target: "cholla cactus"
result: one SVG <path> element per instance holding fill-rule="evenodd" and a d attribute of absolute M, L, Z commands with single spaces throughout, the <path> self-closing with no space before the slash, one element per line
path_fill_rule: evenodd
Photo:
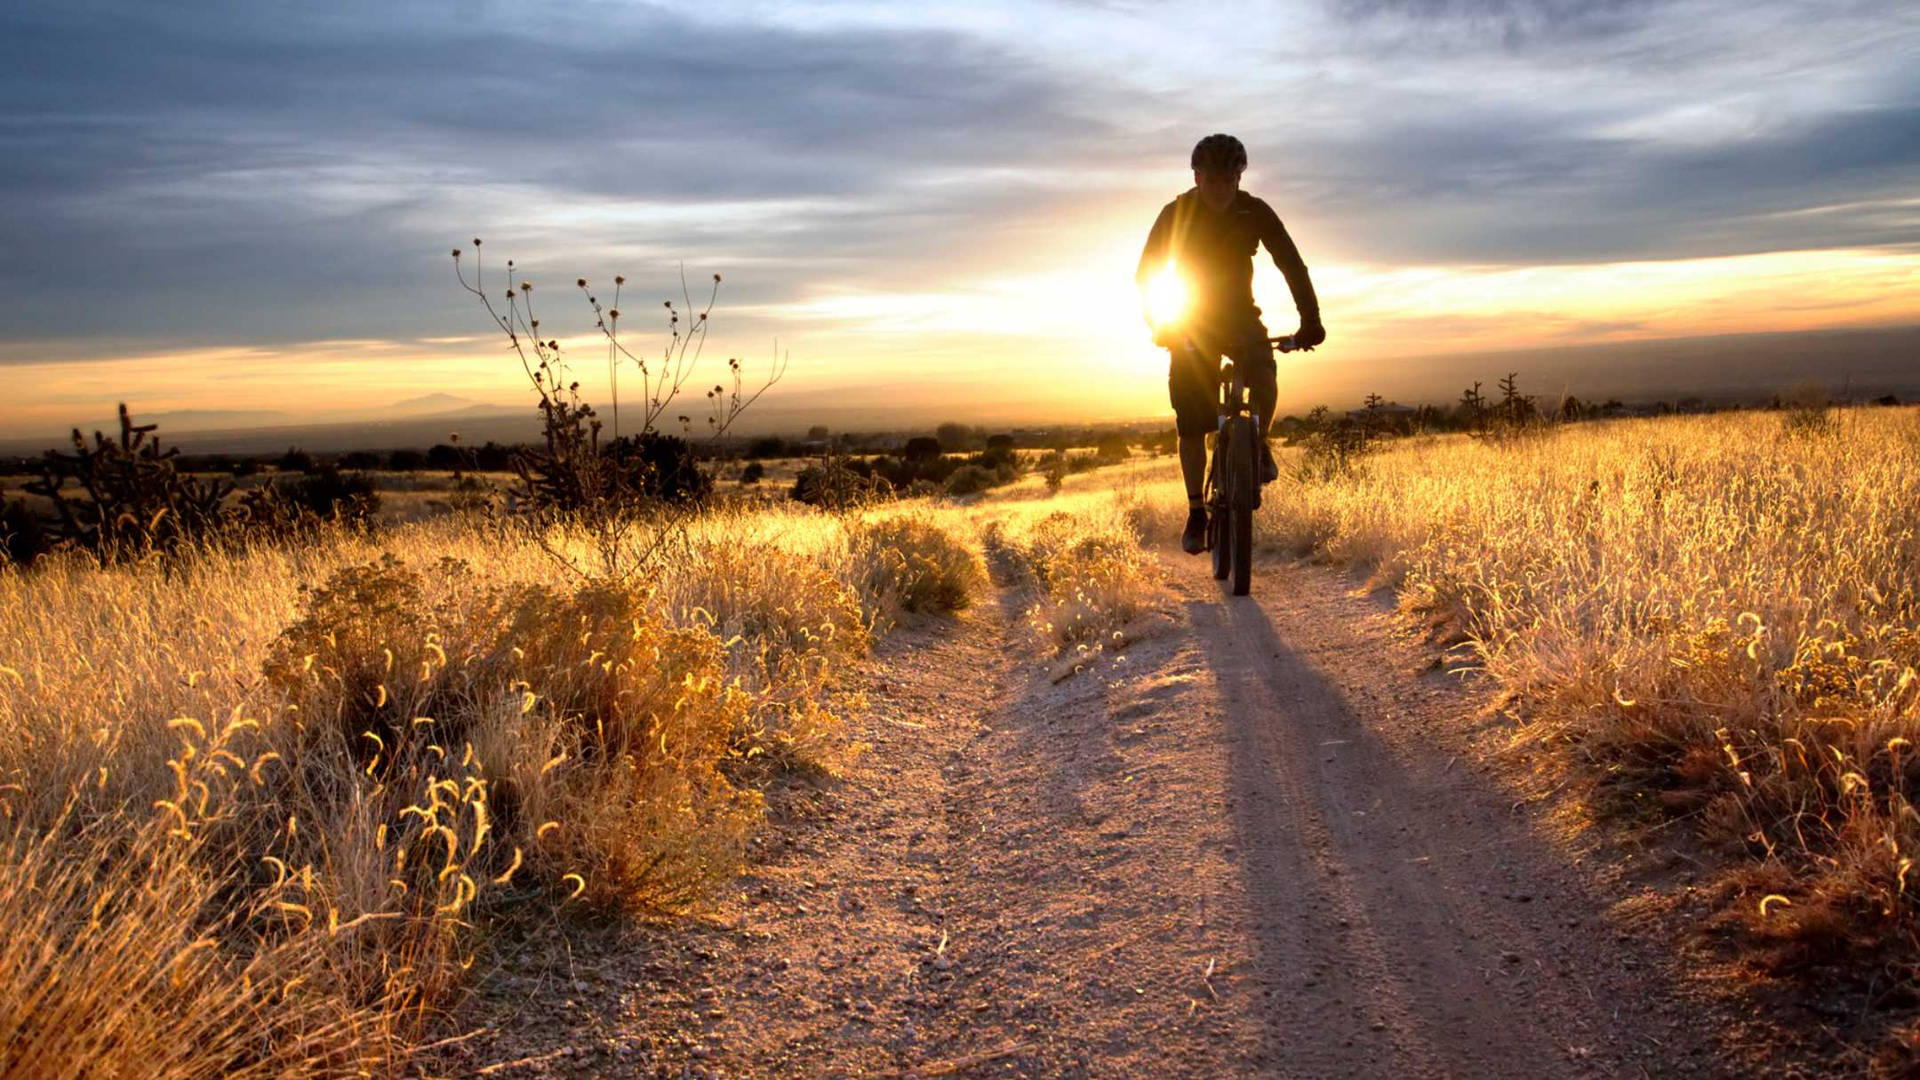
<path fill-rule="evenodd" d="M 48 450 L 39 463 L 40 477 L 26 485 L 27 492 L 49 499 L 54 514 L 46 529 L 55 547 L 77 546 L 92 552 L 102 563 L 173 549 L 208 537 L 228 521 L 222 502 L 233 486 L 226 480 L 205 481 L 180 471 L 174 461 L 178 448 L 163 449 L 153 433 L 157 425 L 134 425 L 124 402 L 119 407 L 120 434 L 116 440 L 97 430 L 90 446 L 77 428 L 71 434 L 73 453 Z"/>

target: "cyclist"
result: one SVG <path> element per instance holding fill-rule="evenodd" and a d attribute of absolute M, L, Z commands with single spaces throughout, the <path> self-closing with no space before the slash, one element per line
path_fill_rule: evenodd
<path fill-rule="evenodd" d="M 1182 537 L 1182 549 L 1195 555 L 1206 549 L 1207 519 L 1202 493 L 1206 461 L 1205 435 L 1215 430 L 1219 407 L 1220 356 L 1229 357 L 1242 371 L 1262 427 L 1262 483 L 1277 479 L 1277 469 L 1266 443 L 1277 398 L 1276 367 L 1267 332 L 1252 296 L 1253 257 L 1262 242 L 1287 281 L 1300 321 L 1295 347 L 1309 349 L 1325 341 L 1317 299 L 1306 266 L 1279 218 L 1266 202 L 1238 188 L 1248 160 L 1243 144 L 1234 136 L 1213 133 L 1197 142 L 1190 157 L 1195 186 L 1165 206 L 1153 224 L 1135 274 L 1144 294 L 1151 278 L 1169 264 L 1184 281 L 1189 301 L 1179 327 L 1155 327 L 1155 344 L 1170 348 L 1169 394 L 1175 415 L 1180 459 L 1189 503 L 1189 516 Z"/>

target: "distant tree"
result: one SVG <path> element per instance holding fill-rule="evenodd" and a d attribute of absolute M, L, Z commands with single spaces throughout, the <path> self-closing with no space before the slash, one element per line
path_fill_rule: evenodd
<path fill-rule="evenodd" d="M 1004 460 L 1012 460 L 1016 443 L 1012 434 L 995 434 L 986 439 L 986 452 L 989 456 Z"/>
<path fill-rule="evenodd" d="M 290 448 L 277 459 L 275 465 L 278 470 L 284 472 L 311 472 L 315 467 L 315 461 L 311 454 L 298 448 Z"/>
<path fill-rule="evenodd" d="M 236 477 L 244 477 L 256 475 L 261 470 L 261 463 L 254 457 L 243 457 L 232 467 L 232 475 Z"/>
<path fill-rule="evenodd" d="M 749 458 L 775 458 L 787 456 L 789 450 L 786 443 L 782 438 L 769 436 L 757 439 L 750 443 L 746 453 Z"/>
<path fill-rule="evenodd" d="M 512 464 L 512 450 L 490 440 L 474 451 L 474 467 L 479 470 L 490 472 L 501 472 L 509 470 Z"/>
<path fill-rule="evenodd" d="M 743 485 L 751 485 L 758 484 L 764 478 L 766 471 L 765 465 L 758 461 L 747 463 L 741 474 L 740 481 Z"/>
<path fill-rule="evenodd" d="M 1585 408 L 1578 398 L 1570 394 L 1564 397 L 1560 405 L 1558 412 L 1561 419 L 1567 422 L 1577 421 L 1583 416 Z"/>
<path fill-rule="evenodd" d="M 935 433 L 939 445 L 946 451 L 955 452 L 970 449 L 973 441 L 974 431 L 969 425 L 953 422 L 939 424 Z"/>
<path fill-rule="evenodd" d="M 1099 437 L 1095 444 L 1097 457 L 1104 461 L 1124 461 L 1130 456 L 1130 441 L 1124 433 L 1112 432 Z"/>
<path fill-rule="evenodd" d="M 436 444 L 427 451 L 425 462 L 428 468 L 438 470 L 458 470 L 466 466 L 466 454 L 459 447 L 448 444 Z"/>
<path fill-rule="evenodd" d="M 955 471 L 946 481 L 946 490 L 948 494 L 957 496 L 977 493 L 995 485 L 995 475 L 990 471 L 975 465 L 965 465 Z"/>
<path fill-rule="evenodd" d="M 943 445 L 941 440 L 935 437 L 919 436 L 908 440 L 902 450 L 902 457 L 911 462 L 922 462 L 938 458 L 941 454 Z"/>
<path fill-rule="evenodd" d="M 824 425 L 815 425 L 809 428 L 807 435 L 808 440 L 818 442 L 826 441 L 829 437 L 829 428 Z"/>
<path fill-rule="evenodd" d="M 1059 491 L 1068 472 L 1067 457 L 1064 450 L 1056 449 L 1045 458 L 1042 467 L 1042 472 L 1046 488 L 1051 492 Z"/>
<path fill-rule="evenodd" d="M 338 461 L 339 467 L 350 470 L 365 470 L 378 468 L 384 463 L 381 455 L 373 451 L 361 450 L 354 450 L 341 455 Z"/>
<path fill-rule="evenodd" d="M 414 471 L 424 467 L 426 460 L 425 455 L 416 450 L 408 449 L 397 449 L 390 453 L 388 459 L 388 468 L 393 471 Z"/>

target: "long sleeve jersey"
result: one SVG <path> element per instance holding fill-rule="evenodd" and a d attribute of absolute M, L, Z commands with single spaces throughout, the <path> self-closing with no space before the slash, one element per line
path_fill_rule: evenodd
<path fill-rule="evenodd" d="M 1307 267 L 1275 211 L 1264 201 L 1240 190 L 1224 211 L 1214 211 L 1191 189 L 1164 206 L 1151 229 L 1136 272 L 1136 280 L 1142 284 L 1171 258 L 1186 276 L 1192 300 L 1192 317 L 1200 327 L 1225 331 L 1256 323 L 1261 313 L 1252 296 L 1253 256 L 1263 242 L 1286 280 L 1302 323 L 1319 321 L 1319 306 Z"/>

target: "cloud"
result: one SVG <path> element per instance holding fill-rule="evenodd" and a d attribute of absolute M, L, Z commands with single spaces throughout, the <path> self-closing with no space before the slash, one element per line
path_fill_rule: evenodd
<path fill-rule="evenodd" d="M 743 331 L 777 330 L 781 304 L 889 288 L 927 294 L 997 273 L 1051 273 L 1076 257 L 1118 260 L 1182 180 L 1185 150 L 1197 134 L 1226 127 L 1249 141 L 1258 189 L 1279 207 L 1314 262 L 1523 265 L 1920 244 L 1920 80 L 1912 72 L 1920 12 L 1899 0 L 1367 0 L 1206 6 L 1108 3 L 922 5 L 719 3 L 696 15 L 604 1 L 546 9 L 458 0 L 393 5 L 354 0 L 294 7 L 214 0 L 180 8 L 84 1 L 9 12 L 0 26 L 0 252 L 1 364 L 26 341 L 149 339 L 197 346 L 469 333 L 477 318 L 453 283 L 446 250 L 477 232 L 547 282 L 622 271 L 651 291 L 673 288 L 675 265 L 726 271 Z"/>
<path fill-rule="evenodd" d="M 402 6 L 337 3 L 288 15 L 249 3 L 164 13 L 141 5 L 81 5 L 26 17 L 8 48 L 0 90 L 14 107 L 0 134 L 0 180 L 11 196 L 0 216 L 0 247 L 33 255 L 0 266 L 0 285 L 32 302 L 0 313 L 0 337 L 29 337 L 81 324 L 98 333 L 149 330 L 253 337 L 276 326 L 287 336 L 404 331 L 457 305 L 445 250 L 475 228 L 522 249 L 562 248 L 590 260 L 627 253 L 653 260 L 868 257 L 914 231 L 951 234 L 953 213 L 995 198 L 915 191 L 916 177 L 986 163 L 1019 164 L 1102 129 L 1098 114 L 1077 114 L 1068 82 L 991 44 L 942 30 L 812 32 L 696 23 L 655 9 L 600 6 L 538 20 L 476 17 L 469 5 Z M 755 210 L 796 207 L 792 221 Z"/>

